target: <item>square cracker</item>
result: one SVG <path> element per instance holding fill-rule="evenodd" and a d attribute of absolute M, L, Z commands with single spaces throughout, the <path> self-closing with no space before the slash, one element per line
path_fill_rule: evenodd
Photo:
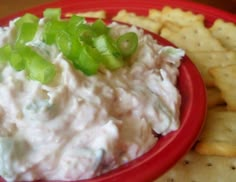
<path fill-rule="evenodd" d="M 123 9 L 124 10 L 120 10 L 112 19 L 112 20 L 120 22 L 126 23 L 137 26 L 154 33 L 158 33 L 159 32 L 162 25 L 161 22 L 159 22 L 148 17 L 143 16 L 139 16 L 136 14 L 132 12 L 127 12 L 127 11 Z"/>
<path fill-rule="evenodd" d="M 171 22 L 176 24 L 180 26 L 188 26 L 193 24 L 197 22 L 203 23 L 204 21 L 204 16 L 200 14 L 194 14 L 193 12 L 189 11 L 185 11 L 179 8 L 172 8 L 168 6 L 165 6 L 162 10 L 161 15 L 162 13 L 162 21 L 165 22 Z"/>
<path fill-rule="evenodd" d="M 210 108 L 214 107 L 218 105 L 223 105 L 224 103 L 224 99 L 222 97 L 220 90 L 215 87 L 210 87 L 212 88 L 208 88 L 206 89 L 207 93 L 207 104 L 208 108 Z"/>
<path fill-rule="evenodd" d="M 166 39 L 173 43 L 177 46 L 187 51 L 193 51 L 191 52 L 198 51 L 224 51 L 225 49 L 218 40 L 215 39 L 204 25 L 203 23 L 199 22 L 195 23 L 190 26 L 183 27 L 178 30 L 179 31 L 174 31 L 170 29 L 167 27 L 162 28 L 160 35 Z"/>
<path fill-rule="evenodd" d="M 191 151 L 186 155 L 173 167 L 158 179 L 154 181 L 157 182 L 235 182 L 236 176 L 236 157 L 231 157 L 227 158 L 225 157 L 213 156 L 201 155 L 193 151 Z"/>
<path fill-rule="evenodd" d="M 195 150 L 201 154 L 210 155 L 214 155 L 232 157 L 232 156 L 236 157 L 236 112 L 228 111 L 224 108 L 220 107 L 221 108 L 213 108 L 209 110 L 207 115 L 206 122 L 203 129 L 201 135 L 200 133 L 199 142 L 195 145 Z"/>
<path fill-rule="evenodd" d="M 236 24 L 235 24 L 231 22 L 226 22 L 221 19 L 220 19 L 215 20 L 215 21 L 210 29 L 211 34 L 221 42 L 223 46 L 230 50 L 236 50 Z"/>
<path fill-rule="evenodd" d="M 233 65 L 229 65 L 222 67 L 216 67 L 212 68 L 209 70 L 211 74 L 213 77 L 215 85 L 221 90 L 223 99 L 224 99 L 227 104 L 227 108 L 230 110 L 236 111 L 236 64 L 231 64 Z"/>
<path fill-rule="evenodd" d="M 148 13 L 148 17 L 152 19 L 162 21 L 162 14 L 161 10 L 155 9 L 149 9 Z"/>
<path fill-rule="evenodd" d="M 210 69 L 214 67 L 225 66 L 233 64 L 236 64 L 236 51 L 196 51 L 192 52 L 187 52 L 187 54 L 199 70 L 202 76 L 204 81 L 207 86 L 214 86 L 215 84 L 212 76 L 209 72 L 209 68 Z"/>

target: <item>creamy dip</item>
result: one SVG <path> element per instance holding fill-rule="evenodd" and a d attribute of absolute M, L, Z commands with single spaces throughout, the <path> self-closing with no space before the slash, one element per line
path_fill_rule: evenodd
<path fill-rule="evenodd" d="M 153 135 L 153 130 L 160 135 L 164 135 L 179 128 L 179 114 L 181 98 L 176 86 L 176 82 L 181 58 L 184 54 L 182 50 L 161 46 L 149 35 L 134 27 L 111 23 L 111 33 L 114 37 L 129 31 L 136 32 L 139 38 L 138 50 L 131 58 L 128 65 L 115 71 L 102 70 L 94 76 L 86 76 L 71 65 L 55 47 L 46 45 L 37 37 L 27 44 L 49 59 L 57 68 L 56 78 L 49 84 L 45 85 L 27 78 L 24 71 L 17 72 L 7 64 L 0 66 L 0 176 L 9 181 L 46 179 L 51 180 L 71 180 L 91 178 L 111 170 L 140 156 L 153 147 L 159 139 Z M 10 23 L 9 27 L 0 28 L 0 47 L 10 42 L 14 33 L 14 24 Z"/>

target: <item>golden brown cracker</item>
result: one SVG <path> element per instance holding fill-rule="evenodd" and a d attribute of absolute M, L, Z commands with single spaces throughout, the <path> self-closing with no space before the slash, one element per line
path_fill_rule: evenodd
<path fill-rule="evenodd" d="M 204 142 L 199 142 L 196 146 L 195 150 L 199 153 L 205 155 L 214 155 L 219 156 L 232 157 L 236 157 L 236 146 L 234 145 L 222 142 L 208 142 L 202 141 Z"/>
<path fill-rule="evenodd" d="M 235 24 L 231 22 L 225 22 L 225 21 L 221 19 L 216 19 L 214 23 L 210 29 L 210 31 L 214 37 L 218 39 L 222 44 L 225 47 L 230 50 L 236 50 L 236 24 Z"/>
<path fill-rule="evenodd" d="M 225 49 L 220 43 L 219 41 L 214 38 L 206 27 L 205 27 L 203 23 L 198 22 L 190 26 L 183 27 L 177 32 L 171 30 L 166 27 L 162 28 L 161 32 L 161 36 L 175 44 L 176 46 L 188 51 L 194 52 L 195 51 L 224 51 Z"/>
<path fill-rule="evenodd" d="M 208 88 L 206 89 L 207 93 L 207 104 L 208 108 L 210 108 L 214 107 L 218 105 L 224 104 L 224 99 L 222 97 L 220 90 L 215 87 L 210 87 L 212 88 Z"/>
<path fill-rule="evenodd" d="M 177 24 L 176 24 L 172 22 L 163 22 L 163 28 L 165 28 L 171 31 L 172 32 L 179 32 L 180 31 L 182 27 Z"/>
<path fill-rule="evenodd" d="M 149 9 L 148 13 L 148 17 L 152 19 L 161 21 L 162 17 L 162 13 L 161 10 L 155 9 Z"/>
<path fill-rule="evenodd" d="M 193 151 L 191 151 L 186 155 L 173 167 L 158 179 L 154 181 L 157 182 L 210 182 L 235 182 L 236 176 L 236 157 L 230 157 L 226 158 L 226 157 L 213 156 L 201 155 Z"/>
<path fill-rule="evenodd" d="M 176 24 L 180 26 L 187 26 L 197 23 L 195 22 L 199 22 L 203 23 L 204 19 L 204 16 L 200 14 L 194 14 L 193 12 L 189 11 L 185 11 L 179 8 L 172 8 L 168 6 L 165 6 L 162 10 L 162 21 L 165 22 L 171 22 Z"/>
<path fill-rule="evenodd" d="M 222 67 L 218 67 L 212 68 L 209 70 L 214 79 L 214 82 L 217 87 L 221 90 L 222 94 L 222 96 L 227 104 L 228 109 L 236 111 L 236 64 L 232 64 L 234 65 L 230 65 Z"/>
<path fill-rule="evenodd" d="M 209 155 L 215 155 L 231 157 L 234 156 L 236 157 L 236 112 L 234 112 L 216 108 L 211 108 L 208 112 L 205 124 L 202 132 L 199 138 L 199 141 L 196 145 L 195 150 L 200 153 L 202 154 Z"/>
<path fill-rule="evenodd" d="M 212 75 L 209 74 L 209 69 L 213 68 L 214 67 L 231 65 L 232 64 L 236 64 L 236 51 L 197 51 L 191 52 L 187 52 L 187 54 L 199 70 L 202 76 L 204 81 L 207 86 L 214 86 L 214 81 Z"/>
<path fill-rule="evenodd" d="M 120 10 L 112 19 L 116 21 L 131 24 L 137 26 L 154 33 L 158 33 L 161 27 L 161 22 L 158 22 L 150 18 L 143 16 L 139 16 L 132 12 L 127 12 L 127 11 L 123 9 L 124 10 Z"/>

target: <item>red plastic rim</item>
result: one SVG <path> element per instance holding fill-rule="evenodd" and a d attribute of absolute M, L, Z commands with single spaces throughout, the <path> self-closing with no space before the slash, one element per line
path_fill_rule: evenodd
<path fill-rule="evenodd" d="M 85 182 L 121 181 L 129 181 L 142 182 L 153 181 L 161 175 L 177 162 L 192 146 L 198 136 L 204 122 L 206 114 L 206 96 L 205 87 L 201 77 L 198 71 L 189 58 L 185 56 L 180 67 L 180 74 L 178 80 L 178 87 L 182 96 L 181 117 L 181 125 L 180 129 L 161 138 L 151 150 L 142 156 L 110 172 L 95 178 L 81 181 Z M 63 0 L 52 3 L 50 3 L 17 13 L 13 15 L 0 19 L 0 26 L 8 24 L 9 20 L 28 12 L 41 16 L 44 9 L 50 7 L 61 7 L 63 13 L 73 13 L 86 11 L 105 10 L 109 19 L 115 15 L 120 9 L 125 9 L 129 11 L 135 12 L 140 15 L 147 15 L 148 9 L 153 8 L 160 9 L 167 5 L 175 8 L 176 7 L 191 11 L 195 13 L 200 13 L 204 15 L 206 25 L 209 26 L 218 18 L 222 18 L 226 21 L 236 22 L 236 16 L 232 14 L 207 6 L 185 1 L 162 0 L 150 2 L 143 0 L 132 0 L 128 1 L 124 0 L 100 0 L 96 1 L 92 0 L 81 1 L 75 0 Z M 161 45 L 170 45 L 172 44 L 156 35 L 154 36 Z"/>

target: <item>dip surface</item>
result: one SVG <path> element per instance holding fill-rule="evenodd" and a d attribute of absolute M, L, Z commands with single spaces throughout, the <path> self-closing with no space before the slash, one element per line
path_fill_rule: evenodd
<path fill-rule="evenodd" d="M 40 53 L 48 57 L 52 63 L 56 65 L 57 71 L 55 79 L 47 85 L 28 79 L 24 71 L 18 72 L 7 64 L 0 64 L 0 175 L 8 181 L 45 179 L 52 180 L 70 180 L 85 179 L 100 175 L 142 155 L 155 145 L 158 139 L 153 134 L 153 130 L 160 135 L 164 135 L 179 128 L 179 115 L 181 98 L 176 86 L 176 82 L 179 71 L 180 60 L 184 54 L 182 50 L 161 46 L 149 35 L 134 27 L 112 23 L 110 27 L 112 36 L 115 37 L 129 31 L 137 33 L 139 40 L 138 49 L 125 66 L 115 71 L 101 70 L 95 76 L 87 76 L 73 67 L 54 46 L 45 47 L 37 36 L 29 45 L 39 49 Z M 14 24 L 10 23 L 9 27 L 0 28 L 0 47 L 10 42 L 14 33 Z"/>

